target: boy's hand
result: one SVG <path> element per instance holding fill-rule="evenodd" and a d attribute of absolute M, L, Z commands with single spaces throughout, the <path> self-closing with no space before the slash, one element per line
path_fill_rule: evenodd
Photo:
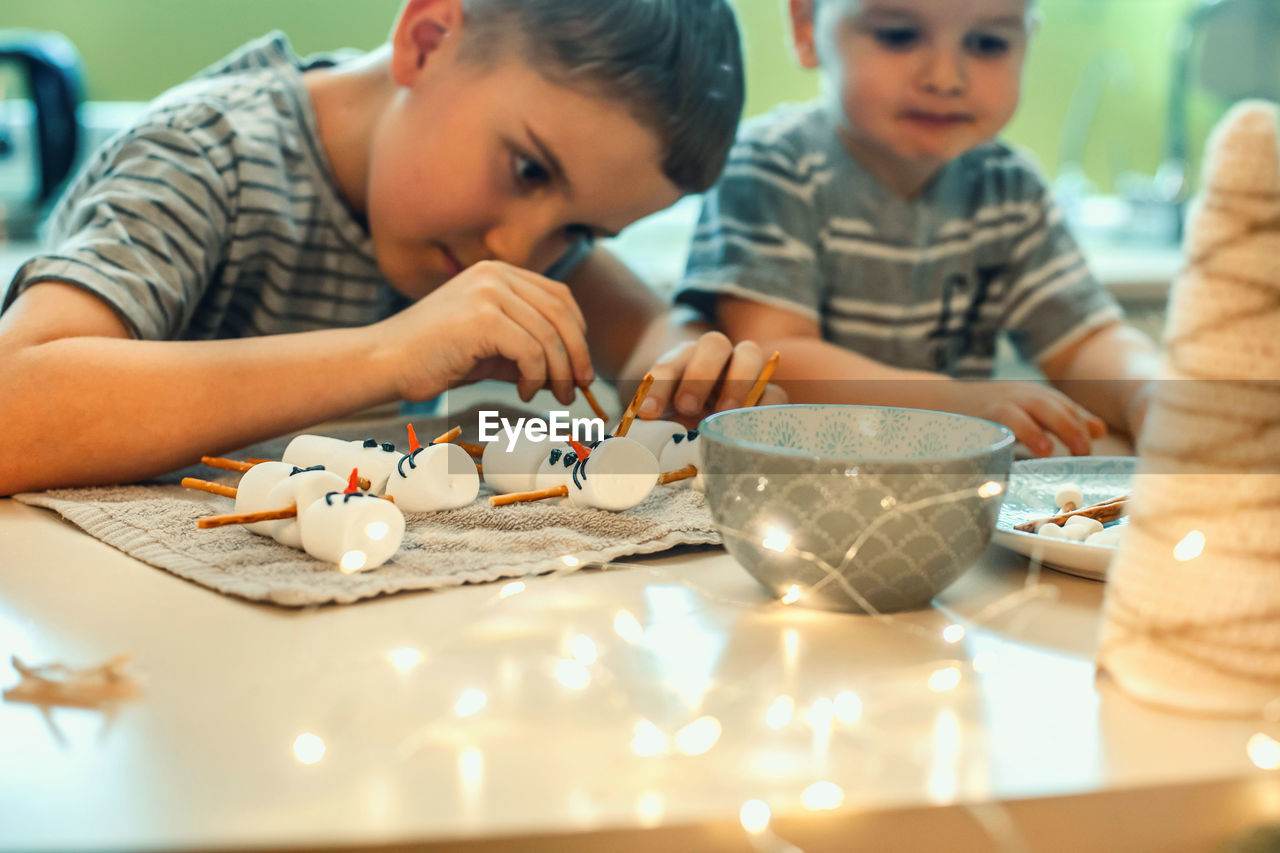
<path fill-rule="evenodd" d="M 673 408 L 677 419 L 695 424 L 704 415 L 711 412 L 740 407 L 764 366 L 766 359 L 760 347 L 752 341 L 743 341 L 735 346 L 723 333 L 713 331 L 702 334 L 696 341 L 684 343 L 667 353 L 650 370 L 656 380 L 639 411 L 640 418 L 651 419 L 660 417 Z M 769 384 L 759 405 L 770 405 L 786 402 L 786 396 L 780 387 Z"/>
<path fill-rule="evenodd" d="M 516 382 L 522 400 L 528 401 L 539 389 L 549 386 L 559 401 L 567 406 L 573 401 L 577 385 L 586 385 L 595 377 L 585 336 L 586 320 L 566 285 L 502 262 L 484 261 L 468 268 L 402 312 L 375 325 L 385 358 L 396 367 L 398 392 L 403 400 L 427 399 L 454 385 L 493 377 Z"/>
<path fill-rule="evenodd" d="M 945 383 L 948 400 L 941 408 L 994 421 L 1010 428 L 1018 440 L 1037 456 L 1048 456 L 1054 451 L 1051 436 L 1057 436 L 1075 456 L 1090 454 L 1092 440 L 1106 435 L 1106 425 L 1103 421 L 1055 389 L 1033 382 L 996 381 L 986 382 L 950 382 Z"/>

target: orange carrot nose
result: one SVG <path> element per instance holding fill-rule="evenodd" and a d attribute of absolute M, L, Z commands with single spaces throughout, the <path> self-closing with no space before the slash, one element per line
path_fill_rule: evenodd
<path fill-rule="evenodd" d="M 348 485 L 343 494 L 354 494 L 359 492 L 359 476 L 357 467 L 353 469 L 350 475 Z"/>
<path fill-rule="evenodd" d="M 584 461 L 589 458 L 591 451 L 575 440 L 569 438 L 569 443 L 573 448 L 579 459 Z"/>
<path fill-rule="evenodd" d="M 408 424 L 407 427 L 409 443 L 409 448 L 411 453 L 418 450 L 421 446 L 416 434 L 415 430 L 412 424 Z"/>

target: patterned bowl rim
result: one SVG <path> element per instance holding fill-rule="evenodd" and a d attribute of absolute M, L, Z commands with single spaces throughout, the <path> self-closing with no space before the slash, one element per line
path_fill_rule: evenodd
<path fill-rule="evenodd" d="M 699 424 L 699 431 L 704 437 L 728 446 L 768 453 L 790 458 L 847 463 L 926 463 L 969 460 L 997 453 L 1011 446 L 1017 440 L 1010 429 L 993 421 L 966 415 L 942 411 L 889 406 L 829 404 L 787 404 L 721 411 L 708 416 Z M 996 429 L 1002 436 L 995 441 L 968 451 L 924 457 L 879 455 L 871 456 L 849 454 L 843 455 L 824 455 L 793 448 L 787 448 L 756 441 L 729 437 L 721 430 L 719 422 L 742 416 L 746 411 L 769 410 L 817 410 L 844 409 L 873 411 L 920 412 L 941 418 L 973 421 Z"/>

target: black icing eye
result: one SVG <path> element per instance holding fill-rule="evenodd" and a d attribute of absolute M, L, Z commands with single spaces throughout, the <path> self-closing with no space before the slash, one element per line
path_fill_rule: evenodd
<path fill-rule="evenodd" d="M 368 448 L 374 448 L 378 446 L 376 440 L 372 438 L 366 438 L 363 443 L 363 447 Z"/>
<path fill-rule="evenodd" d="M 569 452 L 564 455 L 563 463 L 564 467 L 570 467 L 577 463 L 578 456 L 573 452 Z"/>
<path fill-rule="evenodd" d="M 395 452 L 395 447 L 394 443 L 388 442 L 384 442 L 381 446 L 382 450 L 386 452 Z"/>
<path fill-rule="evenodd" d="M 559 460 L 563 452 L 561 449 L 551 449 L 549 457 L 549 463 L 554 466 Z"/>
<path fill-rule="evenodd" d="M 687 439 L 690 441 L 696 440 L 699 436 L 699 432 L 696 428 L 687 432 Z"/>
<path fill-rule="evenodd" d="M 671 435 L 671 439 L 674 444 L 678 445 L 685 439 L 685 435 L 679 433 Z"/>

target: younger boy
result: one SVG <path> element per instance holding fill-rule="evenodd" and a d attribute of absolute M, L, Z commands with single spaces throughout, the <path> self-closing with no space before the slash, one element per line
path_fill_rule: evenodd
<path fill-rule="evenodd" d="M 7 293 L 0 323 L 0 494 L 54 486 L 129 481 L 186 465 L 198 458 L 388 401 L 428 399 L 457 383 L 490 376 L 517 380 L 524 399 L 547 384 L 565 404 L 594 376 L 593 361 L 609 376 L 633 376 L 668 345 L 661 302 L 593 241 L 714 182 L 731 143 L 742 101 L 742 72 L 735 22 L 725 0 L 406 0 L 387 46 L 348 61 L 300 61 L 281 36 L 262 39 L 157 101 L 143 121 L 98 152 L 65 196 L 52 221 L 53 250 L 23 266 Z M 764 361 L 755 345 L 733 348 L 717 332 L 685 346 L 702 377 L 754 375 Z"/>
<path fill-rule="evenodd" d="M 792 400 L 903 405 L 968 413 L 1005 423 L 1037 456 L 1051 453 L 1053 433 L 1074 453 L 1085 454 L 1106 423 L 1136 435 L 1145 407 L 1147 382 L 1156 372 L 1155 347 L 1123 322 L 1119 307 L 1095 282 L 1036 171 L 1009 148 L 991 141 L 1015 113 L 1032 20 L 1029 0 L 789 0 L 794 45 L 802 66 L 820 70 L 824 95 L 813 104 L 785 107 L 744 127 L 719 185 L 706 197 L 680 301 L 713 315 L 732 340 L 752 338 L 784 355 L 776 379 Z M 1069 396 L 1037 383 L 951 381 L 991 376 L 997 334 L 1002 331 Z"/>

